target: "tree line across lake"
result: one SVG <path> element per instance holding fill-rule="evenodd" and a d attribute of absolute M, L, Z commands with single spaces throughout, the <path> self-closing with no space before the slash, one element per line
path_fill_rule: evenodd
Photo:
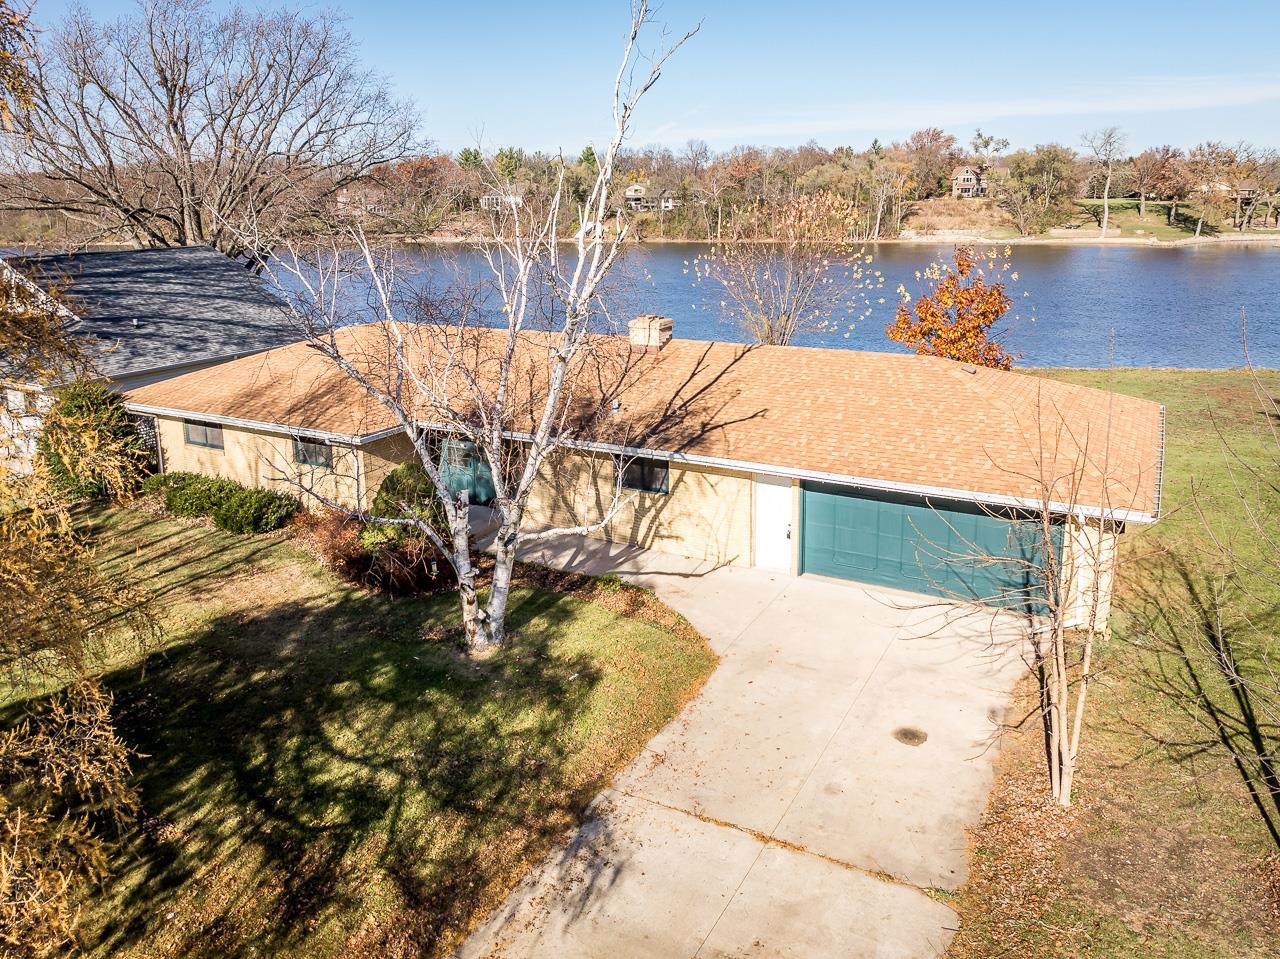
<path fill-rule="evenodd" d="M 599 173 L 596 143 L 567 156 L 519 149 L 438 151 L 423 137 L 416 105 L 394 97 L 386 80 L 364 67 L 349 33 L 334 16 L 268 8 L 215 15 L 208 4 L 158 0 L 112 24 L 81 8 L 23 40 L 31 62 L 30 107 L 11 116 L 0 176 L 0 233 L 7 242 L 70 246 L 109 241 L 152 246 L 205 242 L 233 255 L 267 253 L 275 237 L 355 220 L 368 230 L 412 237 L 469 238 L 484 234 L 492 218 L 515 205 L 544 203 L 557 188 L 581 205 Z M 610 205 L 628 216 L 636 237 L 717 241 L 771 238 L 787 207 L 807 197 L 827 196 L 840 207 L 832 231 L 837 241 L 862 242 L 955 230 L 995 238 L 1039 235 L 1058 227 L 1095 224 L 1107 233 L 1113 198 L 1133 198 L 1142 232 L 1167 235 L 1280 228 L 1280 152 L 1246 143 L 1203 142 L 1188 150 L 1161 145 L 1130 154 L 1123 132 L 1115 127 L 1083 135 L 1076 146 L 1052 142 L 1011 151 L 1009 141 L 977 130 L 967 141 L 933 126 L 897 142 L 854 146 L 739 147 L 715 152 L 703 141 L 619 150 Z M 559 227 L 568 236 L 579 226 L 567 216 Z M 259 250 L 245 250 L 247 234 L 259 237 Z"/>
<path fill-rule="evenodd" d="M 616 205 L 630 210 L 643 237 L 719 241 L 758 235 L 760 211 L 775 211 L 803 197 L 829 193 L 847 203 L 841 240 L 870 241 L 900 237 L 908 232 L 929 232 L 936 216 L 971 229 L 1005 226 L 1021 236 L 1032 236 L 1085 219 L 1103 227 L 1103 204 L 1079 201 L 1132 199 L 1140 220 L 1147 220 L 1149 201 L 1156 201 L 1163 223 L 1195 233 L 1280 227 L 1280 152 L 1243 143 L 1204 142 L 1187 151 L 1167 144 L 1127 155 L 1125 134 L 1116 127 L 1082 135 L 1080 150 L 1057 142 L 1011 151 L 1008 142 L 977 130 L 967 143 L 937 127 L 916 131 L 903 142 L 824 148 L 812 142 L 796 147 L 739 146 L 716 153 L 703 140 L 690 140 L 682 149 L 654 146 L 625 150 L 620 157 Z M 506 147 L 487 153 L 476 147 L 409 158 L 378 169 L 344 198 L 364 211 L 371 223 L 404 224 L 412 234 L 425 235 L 444 230 L 506 196 L 519 202 L 563 179 L 572 194 L 583 193 L 596 174 L 594 149 L 588 144 L 575 159 Z"/>

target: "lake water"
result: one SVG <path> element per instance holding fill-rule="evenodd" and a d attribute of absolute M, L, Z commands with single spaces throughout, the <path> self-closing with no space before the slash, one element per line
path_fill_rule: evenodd
<path fill-rule="evenodd" d="M 1014 246 L 1010 260 L 1019 280 L 1010 288 L 1015 301 L 1003 342 L 1029 366 L 1123 366 L 1217 368 L 1243 366 L 1240 310 L 1247 310 L 1250 354 L 1256 366 L 1280 367 L 1280 248 L 1223 245 L 1166 249 L 1112 246 Z M 712 282 L 699 282 L 688 264 L 705 249 L 698 244 L 666 244 L 628 248 L 608 305 L 621 320 L 640 312 L 672 316 L 676 336 L 704 340 L 739 340 L 742 334 L 719 312 L 720 292 Z M 807 337 L 803 344 L 882 351 L 899 349 L 883 332 L 892 315 L 900 282 L 914 294 L 918 288 L 914 275 L 932 260 L 949 258 L 951 246 L 920 243 L 869 245 L 874 266 L 884 274 L 883 289 L 872 294 L 874 313 L 846 338 L 841 331 Z M 411 252 L 429 272 L 441 267 L 445 259 L 471 259 L 469 254 L 417 246 Z"/>

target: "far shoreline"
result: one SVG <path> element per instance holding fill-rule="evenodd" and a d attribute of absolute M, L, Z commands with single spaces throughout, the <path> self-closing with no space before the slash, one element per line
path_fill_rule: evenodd
<path fill-rule="evenodd" d="M 1166 249 L 1192 248 L 1222 246 L 1257 247 L 1280 247 L 1280 234 L 1247 236 L 1213 236 L 1191 237 L 1175 240 L 1159 240 L 1154 238 L 1085 236 L 1077 237 L 1015 237 L 995 238 L 973 234 L 947 232 L 920 236 L 886 238 L 831 245 L 836 246 L 858 246 L 901 245 L 906 246 L 941 245 L 1103 247 L 1109 246 Z M 486 241 L 482 236 L 412 236 L 401 234 L 382 234 L 382 239 L 408 245 L 445 247 L 475 245 Z M 707 246 L 717 242 L 756 242 L 767 243 L 771 241 L 716 241 L 708 239 L 669 238 L 663 237 L 638 238 L 632 237 L 626 241 L 625 246 Z M 563 238 L 561 244 L 573 244 L 572 238 Z"/>

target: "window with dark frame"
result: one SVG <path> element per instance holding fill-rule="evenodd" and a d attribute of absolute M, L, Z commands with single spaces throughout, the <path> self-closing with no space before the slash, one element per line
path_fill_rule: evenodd
<path fill-rule="evenodd" d="M 294 450 L 294 460 L 296 464 L 317 467 L 331 468 L 333 464 L 333 448 L 326 443 L 306 440 L 295 438 L 293 442 Z"/>
<path fill-rule="evenodd" d="M 220 450 L 224 449 L 223 431 L 220 425 L 191 421 L 184 421 L 184 439 L 187 444 Z"/>
<path fill-rule="evenodd" d="M 669 461 L 650 458 L 635 458 L 626 461 L 623 474 L 622 485 L 625 489 L 654 493 L 665 494 L 669 492 Z"/>

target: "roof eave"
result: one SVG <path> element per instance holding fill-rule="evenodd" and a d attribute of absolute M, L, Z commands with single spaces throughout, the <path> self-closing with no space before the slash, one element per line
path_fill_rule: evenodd
<path fill-rule="evenodd" d="M 693 454 L 608 444 L 584 443 L 565 443 L 572 448 L 620 455 L 657 457 L 676 462 L 811 481 L 824 482 L 884 492 L 898 492 L 930 498 L 947 499 L 984 505 L 1026 509 L 1040 509 L 1046 505 L 1043 500 L 955 488 L 891 481 L 848 474 L 832 473 Z M 1051 501 L 1047 505 L 1051 513 L 1126 523 L 1151 524 L 1158 520 L 1158 514 L 1135 509 L 1115 509 Z M 507 433 L 509 439 L 530 439 L 529 434 Z"/>
<path fill-rule="evenodd" d="M 108 381 L 129 377 L 140 376 L 169 370 L 213 365 L 245 358 L 275 349 L 287 344 L 277 344 L 273 346 L 262 346 L 233 353 L 203 355 L 193 359 L 186 359 L 181 362 L 114 372 L 101 374 L 101 378 Z M 198 372 L 198 370 L 190 370 L 187 372 Z"/>
<path fill-rule="evenodd" d="M 333 444 L 360 446 L 399 433 L 402 427 L 396 426 L 364 434 L 347 434 L 224 415 L 134 403 L 126 401 L 125 406 L 127 411 L 135 414 L 194 420 L 221 425 L 287 435 L 314 438 Z"/>
<path fill-rule="evenodd" d="M 1028 510 L 1048 508 L 1052 513 L 1121 523 L 1152 524 L 1159 519 L 1158 513 L 1134 509 L 1118 509 L 1051 501 L 964 489 L 893 481 L 848 474 L 833 473 L 675 451 L 584 441 L 563 441 L 562 446 L 576 450 L 626 456 L 647 456 L 686 464 L 841 485 L 881 492 L 892 492 L 992 506 Z M 404 428 L 395 426 L 363 434 L 343 434 L 208 413 L 186 411 L 126 402 L 126 409 L 134 413 L 182 418 L 296 436 L 314 437 L 330 443 L 361 446 L 395 435 Z M 504 438 L 528 442 L 532 434 L 506 430 Z M 423 429 L 449 431 L 448 424 L 428 423 L 417 424 Z"/>

